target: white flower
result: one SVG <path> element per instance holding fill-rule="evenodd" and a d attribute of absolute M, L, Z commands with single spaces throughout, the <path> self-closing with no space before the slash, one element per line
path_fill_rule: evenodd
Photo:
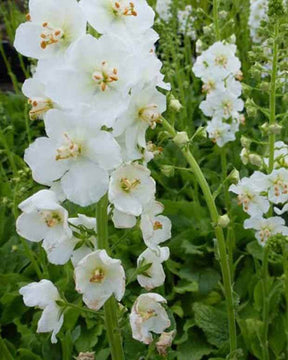
<path fill-rule="evenodd" d="M 210 139 L 214 142 L 220 147 L 222 147 L 227 143 L 236 139 L 235 134 L 238 129 L 236 126 L 235 132 L 232 126 L 232 124 L 225 123 L 220 120 L 216 118 L 214 118 L 210 121 L 208 121 L 208 125 L 206 129 Z"/>
<path fill-rule="evenodd" d="M 196 40 L 196 35 L 197 37 L 196 31 L 193 26 L 195 19 L 192 15 L 192 7 L 191 5 L 187 5 L 184 9 L 185 10 L 178 10 L 177 19 L 178 17 L 179 28 L 179 32 L 190 37 L 191 37 L 192 40 Z"/>
<path fill-rule="evenodd" d="M 128 110 L 123 113 L 116 121 L 114 125 L 114 136 L 119 136 L 125 132 L 125 140 L 127 155 L 132 161 L 142 157 L 140 150 L 142 148 L 146 148 L 146 131 L 149 127 L 155 129 L 156 125 L 161 122 L 161 115 L 166 109 L 166 96 L 161 93 L 153 86 L 147 86 L 143 88 L 137 88 L 132 91 L 132 96 L 131 96 Z"/>
<path fill-rule="evenodd" d="M 138 216 L 142 213 L 145 206 L 148 203 L 153 199 L 156 191 L 156 187 L 155 182 L 150 175 L 150 171 L 142 165 L 134 164 L 124 164 L 112 173 L 111 175 L 109 187 L 109 201 L 114 205 L 116 209 L 130 215 Z"/>
<path fill-rule="evenodd" d="M 166 22 L 170 19 L 172 15 L 171 12 L 171 5 L 172 1 L 170 0 L 157 0 L 156 7 L 156 11 L 158 14 L 160 18 Z"/>
<path fill-rule="evenodd" d="M 208 94 L 206 99 L 200 104 L 200 108 L 206 116 L 214 117 L 220 120 L 223 119 L 228 119 L 232 117 L 233 119 L 238 118 L 239 114 L 244 108 L 244 104 L 243 100 L 238 98 L 239 97 L 235 95 L 228 89 L 220 90 L 216 91 L 216 90 Z"/>
<path fill-rule="evenodd" d="M 161 248 L 159 247 L 154 250 L 147 249 L 138 257 L 137 262 L 137 266 L 140 267 L 144 266 L 148 264 L 152 265 L 142 274 L 137 276 L 137 279 L 140 285 L 149 291 L 164 284 L 165 279 L 165 275 L 162 264 L 165 261 L 167 261 L 170 255 L 169 247 L 165 247 Z"/>
<path fill-rule="evenodd" d="M 281 141 L 279 141 L 275 143 L 274 150 L 274 169 L 277 169 L 282 167 L 287 168 L 288 168 L 288 145 Z M 269 162 L 269 158 L 267 156 L 264 160 L 265 163 L 268 167 Z"/>
<path fill-rule="evenodd" d="M 14 45 L 18 52 L 25 56 L 38 59 L 49 58 L 55 56 L 64 54 L 65 51 L 73 42 L 86 33 L 86 20 L 76 0 L 29 0 L 29 13 L 27 16 L 28 21 L 17 28 Z"/>
<path fill-rule="evenodd" d="M 32 78 L 25 80 L 22 89 L 23 94 L 28 98 L 28 102 L 31 106 L 31 110 L 29 112 L 30 119 L 33 120 L 39 119 L 43 120 L 46 113 L 50 110 L 56 106 L 50 98 L 46 96 L 45 91 L 45 85 L 36 78 Z"/>
<path fill-rule="evenodd" d="M 227 44 L 219 41 L 212 45 L 209 49 L 203 52 L 201 56 L 198 57 L 193 67 L 193 71 L 197 77 L 204 78 L 208 72 L 209 74 L 214 73 L 214 80 L 223 80 L 231 75 L 235 76 L 239 73 L 241 66 L 239 59 L 235 56 L 236 50 L 236 46 L 233 44 Z"/>
<path fill-rule="evenodd" d="M 110 133 L 99 130 L 99 126 L 94 114 L 83 114 L 75 112 L 68 113 L 53 109 L 47 115 L 45 119 L 46 130 L 48 137 L 43 137 L 39 138 L 26 150 L 24 159 L 31 168 L 34 180 L 42 184 L 47 185 L 56 180 L 61 179 L 61 184 L 63 191 L 69 200 L 82 206 L 86 206 L 96 202 L 103 196 L 108 189 L 108 170 L 112 170 L 121 163 L 121 155 L 119 146 Z"/>
<path fill-rule="evenodd" d="M 243 205 L 243 210 L 251 216 L 260 216 L 268 211 L 270 207 L 270 203 L 266 197 L 261 195 L 261 192 L 265 191 L 267 187 L 267 176 L 259 172 L 255 172 L 250 178 L 242 178 L 240 182 L 236 185 L 232 184 L 228 190 L 238 195 L 238 201 L 239 205 Z"/>
<path fill-rule="evenodd" d="M 149 344 L 153 341 L 152 332 L 158 334 L 162 334 L 164 330 L 170 326 L 170 321 L 166 311 L 160 303 L 166 303 L 166 300 L 161 296 L 155 293 L 147 293 L 139 296 L 136 300 L 132 308 L 130 316 L 130 326 L 131 324 L 133 338 L 144 343 L 145 344 Z"/>
<path fill-rule="evenodd" d="M 124 295 L 125 289 L 125 273 L 120 260 L 113 259 L 107 255 L 106 250 L 97 250 L 83 258 L 77 265 L 75 269 L 75 274 L 76 290 L 83 295 L 83 300 L 88 307 L 95 310 L 99 310 L 110 297 L 114 294 L 115 298 L 120 301 Z"/>
<path fill-rule="evenodd" d="M 261 38 L 259 35 L 258 30 L 260 26 L 262 20 L 266 20 L 267 16 L 268 0 L 251 0 L 250 3 L 250 12 L 249 21 L 250 33 L 252 38 L 254 42 L 258 43 L 261 42 Z"/>
<path fill-rule="evenodd" d="M 26 306 L 33 307 L 38 307 L 43 310 L 42 314 L 39 320 L 37 332 L 39 333 L 52 332 L 51 343 L 57 343 L 57 339 L 56 336 L 60 330 L 62 326 L 64 319 L 61 309 L 57 304 L 56 301 L 61 299 L 57 289 L 50 280 L 42 280 L 37 283 L 35 282 L 23 287 L 18 292 L 23 296 L 23 300 Z"/>
<path fill-rule="evenodd" d="M 125 229 L 132 228 L 136 225 L 137 220 L 135 216 L 127 214 L 118 210 L 115 208 L 113 211 L 112 220 L 114 224 L 115 228 Z"/>
<path fill-rule="evenodd" d="M 141 216 L 140 226 L 145 244 L 152 249 L 156 249 L 159 244 L 164 242 L 171 238 L 171 223 L 170 219 L 165 216 L 159 215 L 164 211 L 164 206 L 160 203 L 154 200 L 150 201 L 145 207 L 143 212 Z"/>
<path fill-rule="evenodd" d="M 269 183 L 268 188 L 268 198 L 273 204 L 283 203 L 287 202 L 288 198 L 288 170 L 284 168 L 280 168 L 280 169 L 275 170 L 270 174 L 266 177 Z"/>
<path fill-rule="evenodd" d="M 271 217 L 267 219 L 258 216 L 245 220 L 244 224 L 244 228 L 247 229 L 253 229 L 257 231 L 255 235 L 258 241 L 261 246 L 264 246 L 269 238 L 274 235 L 281 234 L 287 236 L 288 234 L 288 229 L 285 225 L 285 220 L 280 217 Z"/>
<path fill-rule="evenodd" d="M 18 217 L 16 225 L 18 234 L 28 240 L 34 242 L 39 242 L 43 240 L 48 243 L 56 238 L 59 242 L 71 238 L 72 233 L 68 225 L 68 212 L 59 203 L 55 193 L 49 190 L 41 190 L 21 203 L 18 207 L 24 212 Z"/>
<path fill-rule="evenodd" d="M 135 58 L 131 53 L 128 46 L 120 37 L 116 36 L 104 35 L 99 40 L 90 35 L 85 35 L 79 40 L 71 48 L 64 67 L 57 71 L 47 85 L 47 94 L 56 102 L 62 106 L 69 108 L 74 104 L 79 104 L 83 103 L 92 107 L 100 113 L 105 112 L 105 120 L 108 120 L 107 126 L 112 127 L 115 117 L 122 113 L 128 106 L 127 99 L 130 88 L 137 83 L 139 75 L 138 70 L 141 63 L 135 62 Z"/>
<path fill-rule="evenodd" d="M 167 332 L 163 332 L 160 337 L 156 344 L 157 350 L 159 354 L 163 356 L 167 356 L 167 349 L 172 346 L 172 342 L 175 336 L 176 332 L 174 329 L 173 331 Z"/>
<path fill-rule="evenodd" d="M 153 26 L 154 18 L 154 13 L 151 7 L 147 4 L 146 0 L 81 0 L 80 5 L 87 17 L 90 24 L 101 34 L 108 33 L 120 33 L 127 30 L 132 35 L 142 33 L 149 28 Z"/>

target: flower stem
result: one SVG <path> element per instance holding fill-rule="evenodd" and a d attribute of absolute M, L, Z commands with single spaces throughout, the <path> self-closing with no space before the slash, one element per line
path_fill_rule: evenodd
<path fill-rule="evenodd" d="M 269 319 L 269 292 L 268 288 L 269 274 L 269 267 L 268 269 L 269 263 L 268 259 L 269 257 L 269 251 L 267 247 L 267 245 L 264 249 L 263 268 L 262 266 L 263 272 L 263 277 L 262 281 L 263 287 L 263 311 L 262 315 L 263 325 L 263 335 L 262 352 L 262 356 L 263 360 L 269 360 L 269 348 L 268 341 Z"/>
<path fill-rule="evenodd" d="M 231 279 L 224 235 L 223 230 L 218 224 L 219 216 L 217 208 L 209 186 L 205 177 L 202 171 L 190 150 L 188 145 L 184 147 L 181 147 L 181 150 L 195 176 L 198 183 L 202 190 L 207 204 L 217 240 L 219 252 L 221 269 L 222 273 L 225 295 L 226 300 L 229 331 L 230 351 L 231 353 L 237 349 L 237 343 L 236 326 L 233 296 Z M 162 124 L 166 131 L 174 138 L 177 134 L 175 130 L 166 119 L 162 118 Z"/>
<path fill-rule="evenodd" d="M 221 40 L 220 31 L 219 23 L 218 12 L 218 0 L 213 0 L 213 14 L 214 24 L 216 40 L 218 41 Z"/>
<path fill-rule="evenodd" d="M 115 299 L 113 296 L 104 304 L 105 324 L 107 333 L 110 347 L 112 360 L 124 360 L 124 354 L 123 350 L 121 333 L 120 333 L 117 315 L 117 304 Z M 98 249 L 105 249 L 109 254 L 110 250 L 109 248 L 108 233 L 108 198 L 106 194 L 97 204 L 97 229 Z"/>

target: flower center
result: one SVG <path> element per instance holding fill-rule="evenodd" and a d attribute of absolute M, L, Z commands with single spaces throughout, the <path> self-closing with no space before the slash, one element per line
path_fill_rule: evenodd
<path fill-rule="evenodd" d="M 47 46 L 58 43 L 64 37 L 64 33 L 62 29 L 60 28 L 55 28 L 47 23 L 49 22 L 44 22 L 42 25 L 43 30 L 41 34 L 40 35 L 41 39 L 41 43 L 40 44 L 42 49 L 46 49 L 48 47 Z"/>
<path fill-rule="evenodd" d="M 224 101 L 223 104 L 223 109 L 224 113 L 226 116 L 231 114 L 231 113 L 233 109 L 233 105 L 230 101 L 226 100 L 228 101 Z"/>
<path fill-rule="evenodd" d="M 96 268 L 92 274 L 92 275 L 89 281 L 93 283 L 100 283 L 104 280 L 105 276 L 105 273 L 103 269 L 101 268 Z"/>
<path fill-rule="evenodd" d="M 40 212 L 40 214 L 42 218 L 48 227 L 51 228 L 57 225 L 62 223 L 63 221 L 61 213 L 56 211 L 55 211 L 44 210 Z"/>
<path fill-rule="evenodd" d="M 224 55 L 220 55 L 216 56 L 215 60 L 215 64 L 224 67 L 222 68 L 226 68 L 228 61 L 227 57 Z"/>
<path fill-rule="evenodd" d="M 73 141 L 66 132 L 65 134 L 64 132 L 65 142 L 61 147 L 60 147 L 55 151 L 57 151 L 56 160 L 62 160 L 72 158 L 77 158 L 81 153 L 81 146 Z"/>
<path fill-rule="evenodd" d="M 261 242 L 266 242 L 271 236 L 271 229 L 270 229 L 267 227 L 262 229 L 261 230 L 259 233 L 260 238 Z"/>
<path fill-rule="evenodd" d="M 140 118 L 149 124 L 149 126 L 154 130 L 158 122 L 159 123 L 160 123 L 161 115 L 158 111 L 158 106 L 155 104 L 151 104 L 146 106 L 145 107 L 140 109 L 138 113 L 139 118 Z"/>
<path fill-rule="evenodd" d="M 238 203 L 239 205 L 243 205 L 245 211 L 247 211 L 249 209 L 249 205 L 251 201 L 254 197 L 254 196 L 248 193 L 243 193 L 245 194 L 239 194 L 238 197 Z"/>
<path fill-rule="evenodd" d="M 49 110 L 53 108 L 53 104 L 51 100 L 50 99 L 46 99 L 39 97 L 36 98 L 30 98 L 28 101 L 28 102 L 32 107 L 30 111 L 29 110 L 29 115 L 31 120 L 35 120 L 40 118 Z"/>
<path fill-rule="evenodd" d="M 124 192 L 129 193 L 138 186 L 141 182 L 139 179 L 130 180 L 127 178 L 122 178 L 120 182 L 121 188 Z"/>
<path fill-rule="evenodd" d="M 153 229 L 154 231 L 163 229 L 163 226 L 161 222 L 157 221 L 155 221 L 153 225 Z"/>
<path fill-rule="evenodd" d="M 213 80 L 209 81 L 202 86 L 202 92 L 205 93 L 209 93 L 216 88 L 215 83 L 215 81 L 211 81 Z"/>
<path fill-rule="evenodd" d="M 148 310 L 139 311 L 139 315 L 141 316 L 144 321 L 146 321 L 155 316 L 157 316 L 156 311 L 152 309 L 148 309 Z"/>
<path fill-rule="evenodd" d="M 116 1 L 112 7 L 113 14 L 116 16 L 137 16 L 137 12 L 135 10 L 135 6 L 133 2 L 129 2 L 120 0 L 118 1 Z"/>
<path fill-rule="evenodd" d="M 99 70 L 97 70 L 92 74 L 92 78 L 100 88 L 103 92 L 107 89 L 108 85 L 114 82 L 118 81 L 118 72 L 117 68 L 109 68 L 108 62 L 104 61 L 103 61 Z"/>
<path fill-rule="evenodd" d="M 288 187 L 287 183 L 285 183 L 283 179 L 279 177 L 276 181 L 275 180 L 273 184 L 274 190 L 274 195 L 277 197 L 281 195 L 281 194 L 284 195 L 288 194 Z"/>

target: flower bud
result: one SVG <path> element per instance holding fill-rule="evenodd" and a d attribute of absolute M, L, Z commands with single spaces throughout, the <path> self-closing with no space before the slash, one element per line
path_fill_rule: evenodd
<path fill-rule="evenodd" d="M 196 42 L 196 50 L 197 54 L 201 54 L 202 53 L 204 49 L 203 48 L 203 43 L 201 39 L 198 39 Z"/>
<path fill-rule="evenodd" d="M 218 225 L 222 227 L 222 228 L 226 228 L 229 224 L 230 223 L 230 219 L 228 215 L 229 214 L 225 214 L 221 216 L 219 216 L 218 221 Z"/>
<path fill-rule="evenodd" d="M 169 105 L 170 109 L 174 111 L 179 112 L 182 108 L 183 107 L 179 100 L 177 99 L 173 96 L 170 101 Z"/>
<path fill-rule="evenodd" d="M 202 126 L 198 128 L 193 137 L 193 138 L 198 137 L 198 138 L 207 139 L 207 134 L 206 127 L 202 127 Z"/>
<path fill-rule="evenodd" d="M 243 148 L 240 154 L 240 157 L 243 164 L 246 165 L 249 163 L 249 156 L 250 154 L 248 149 L 244 148 Z"/>
<path fill-rule="evenodd" d="M 240 175 L 238 170 L 234 168 L 228 176 L 228 181 L 229 179 L 230 183 L 234 184 L 238 184 L 240 180 Z"/>
<path fill-rule="evenodd" d="M 244 136 L 241 136 L 241 139 L 240 139 L 242 147 L 245 147 L 243 148 L 249 149 L 251 145 L 252 141 L 252 140 Z"/>
<path fill-rule="evenodd" d="M 171 347 L 173 339 L 175 336 L 176 331 L 174 330 L 170 332 L 163 332 L 160 337 L 156 345 L 158 353 L 162 356 L 166 356 L 167 354 L 167 350 L 170 346 Z"/>
<path fill-rule="evenodd" d="M 251 154 L 247 157 L 249 158 L 249 162 L 253 165 L 259 167 L 261 167 L 263 162 L 262 157 L 260 155 L 256 154 Z"/>
<path fill-rule="evenodd" d="M 94 360 L 95 358 L 95 352 L 87 352 L 85 353 L 81 352 L 76 359 L 77 360 Z"/>
<path fill-rule="evenodd" d="M 187 133 L 183 131 L 184 132 L 178 132 L 176 136 L 175 136 L 173 140 L 176 145 L 180 146 L 185 145 L 189 142 L 189 138 Z"/>
<path fill-rule="evenodd" d="M 161 168 L 161 172 L 162 172 L 164 176 L 169 177 L 173 177 L 175 173 L 175 168 L 173 166 L 169 165 L 163 165 Z"/>
<path fill-rule="evenodd" d="M 274 124 L 269 125 L 268 130 L 268 134 L 273 134 L 277 135 L 281 134 L 282 128 L 283 127 L 279 124 L 276 123 Z"/>
<path fill-rule="evenodd" d="M 245 105 L 247 112 L 249 117 L 255 117 L 257 114 L 257 109 L 256 105 L 252 99 L 250 98 L 248 98 Z"/>

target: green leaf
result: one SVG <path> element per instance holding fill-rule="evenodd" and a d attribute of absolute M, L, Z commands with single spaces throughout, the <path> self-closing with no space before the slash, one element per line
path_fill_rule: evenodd
<path fill-rule="evenodd" d="M 191 332 L 190 336 L 188 341 L 178 346 L 177 351 L 178 356 L 177 357 L 178 360 L 200 360 L 204 357 L 202 356 L 208 355 L 213 351 L 213 347 L 206 343 L 204 339 L 195 332 Z"/>
<path fill-rule="evenodd" d="M 229 337 L 228 330 L 227 313 L 224 311 L 215 308 L 211 306 L 205 305 L 201 303 L 196 303 L 192 306 L 195 313 L 195 319 L 196 325 L 202 329 L 206 336 L 209 343 L 218 347 L 222 346 L 222 345 L 228 341 Z"/>
<path fill-rule="evenodd" d="M 191 282 L 183 281 L 179 281 L 177 286 L 174 287 L 175 292 L 179 294 L 183 294 L 187 292 L 198 292 L 199 288 L 198 283 L 195 281 Z"/>

